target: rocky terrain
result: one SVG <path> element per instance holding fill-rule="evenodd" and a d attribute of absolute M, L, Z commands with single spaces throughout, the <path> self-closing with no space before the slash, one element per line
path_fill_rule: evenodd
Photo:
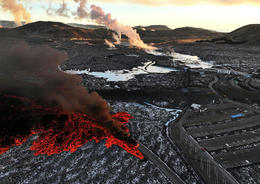
<path fill-rule="evenodd" d="M 47 156 L 33 156 L 33 152 L 29 151 L 29 146 L 33 139 L 31 139 L 25 144 L 19 147 L 14 148 L 10 150 L 5 154 L 0 156 L 1 163 L 0 180 L 5 183 L 68 183 L 159 183 L 170 183 L 163 175 L 158 168 L 154 167 L 152 163 L 146 161 L 142 161 L 132 156 L 126 152 L 115 146 L 110 149 L 105 148 L 103 141 L 99 143 L 90 142 L 72 154 L 65 152 L 59 155 Z M 170 142 L 165 134 L 164 125 L 166 122 L 173 118 L 172 114 L 162 109 L 142 104 L 114 101 L 110 103 L 114 112 L 122 112 L 126 111 L 135 116 L 133 120 L 130 121 L 129 126 L 133 136 L 157 154 L 184 179 L 187 183 L 200 183 L 200 180 L 193 170 L 182 157 L 176 146 Z"/>
<path fill-rule="evenodd" d="M 251 46 L 243 44 L 217 44 L 213 42 L 187 43 L 179 43 L 175 40 L 190 39 L 208 39 L 223 36 L 223 33 L 194 28 L 183 28 L 172 30 L 163 26 L 137 27 L 138 31 L 146 42 L 157 43 L 161 53 L 153 54 L 134 48 L 129 48 L 123 44 L 112 50 L 103 41 L 112 37 L 112 32 L 105 29 L 96 28 L 86 29 L 79 25 L 73 25 L 74 27 L 60 23 L 46 22 L 37 22 L 13 29 L 0 29 L 0 38 L 7 46 L 17 43 L 18 39 L 28 42 L 32 47 L 46 45 L 67 53 L 67 60 L 60 66 L 60 70 L 67 71 L 85 72 L 79 74 L 82 78 L 82 85 L 91 91 L 96 91 L 109 102 L 113 112 L 126 111 L 135 117 L 129 123 L 130 133 L 139 141 L 149 148 L 158 156 L 187 183 L 198 184 L 203 182 L 183 156 L 175 144 L 167 138 L 165 123 L 174 118 L 172 113 L 159 107 L 184 110 L 192 104 L 209 104 L 221 102 L 221 98 L 227 98 L 252 105 L 259 106 L 259 84 L 260 68 L 259 64 L 260 54 L 259 46 Z M 30 143 L 34 140 L 30 140 L 22 146 L 10 149 L 6 154 L 0 155 L 0 183 L 141 183 L 162 184 L 170 182 L 159 169 L 153 163 L 146 159 L 142 161 L 134 157 L 123 150 L 115 146 L 109 149 L 104 146 L 104 142 L 97 143 L 91 142 L 85 145 L 72 154 L 66 152 L 48 157 L 44 155 L 36 157 L 28 150 Z M 259 166 L 233 169 L 232 175 L 238 175 L 242 182 L 258 183 L 255 179 Z M 126 80 L 108 80 L 106 71 L 113 72 L 114 77 L 130 74 L 139 68 L 143 73 L 132 75 Z M 193 68 L 189 66 L 191 60 L 189 56 L 199 56 L 194 60 L 213 66 L 208 68 Z M 172 51 L 186 55 L 173 61 Z M 164 70 L 160 73 L 149 70 L 149 67 L 158 70 Z M 219 94 L 217 96 L 212 89 L 212 85 Z M 146 65 L 147 61 L 152 63 Z"/>
<path fill-rule="evenodd" d="M 260 53 L 259 46 L 255 46 L 237 45 L 236 46 L 228 44 L 201 43 L 191 43 L 189 44 L 174 44 L 174 50 L 181 53 L 198 56 L 205 61 L 212 61 L 217 67 L 236 70 L 236 71 L 245 72 L 253 74 L 253 73 L 257 73 L 260 68 L 260 63 L 258 62 L 260 58 Z"/>

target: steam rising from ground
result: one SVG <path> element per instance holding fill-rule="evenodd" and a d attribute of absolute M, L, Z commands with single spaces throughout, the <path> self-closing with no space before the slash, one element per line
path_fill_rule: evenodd
<path fill-rule="evenodd" d="M 114 44 L 119 45 L 121 42 L 121 37 L 118 37 L 120 36 L 114 33 L 112 35 L 114 40 L 115 40 Z"/>
<path fill-rule="evenodd" d="M 14 18 L 14 20 L 17 25 L 21 25 L 21 21 L 24 21 L 28 23 L 31 22 L 31 16 L 30 14 L 25 8 L 22 4 L 19 4 L 15 1 L 17 0 L 0 0 L 0 4 L 3 10 L 11 13 Z"/>
<path fill-rule="evenodd" d="M 113 34 L 113 37 L 115 41 L 114 45 L 115 44 L 120 44 L 121 42 L 121 38 L 122 34 L 126 35 L 128 38 L 131 47 L 135 47 L 144 49 L 149 50 L 155 50 L 155 48 L 149 45 L 145 44 L 141 38 L 140 37 L 136 30 L 135 30 L 130 26 L 125 25 L 121 24 L 116 20 L 118 19 L 113 19 L 111 14 L 109 13 L 105 13 L 102 8 L 95 5 L 91 5 L 90 7 L 90 11 L 88 11 L 87 6 L 87 0 L 74 0 L 74 2 L 78 3 L 78 7 L 76 12 L 73 13 L 74 17 L 75 15 L 77 19 L 89 18 L 93 21 L 98 24 L 104 25 L 109 29 L 113 30 L 117 34 Z M 63 16 L 64 15 L 64 11 L 67 6 L 66 3 L 63 2 L 58 10 L 56 10 L 56 14 L 59 15 Z"/>
<path fill-rule="evenodd" d="M 106 39 L 105 40 L 105 44 L 111 48 L 115 48 L 115 45 L 111 42 Z"/>
<path fill-rule="evenodd" d="M 69 75 L 58 70 L 58 65 L 65 61 L 67 57 L 65 53 L 47 47 L 31 48 L 25 43 L 21 42 L 10 48 L 7 48 L 5 44 L 0 44 L 0 93 L 7 93 L 31 98 L 43 105 L 53 106 L 57 106 L 66 111 L 81 112 L 86 113 L 99 121 L 106 122 L 111 120 L 110 109 L 107 103 L 95 92 L 89 93 L 84 87 L 80 86 L 81 78 L 75 75 Z"/>
<path fill-rule="evenodd" d="M 113 19 L 111 14 L 110 13 L 106 14 L 101 7 L 95 6 L 96 5 L 91 5 L 91 7 L 90 18 L 99 24 L 104 25 L 108 28 L 115 31 L 117 34 L 119 39 L 120 39 L 122 34 L 126 35 L 127 36 L 129 40 L 130 46 L 134 46 L 136 47 L 145 49 L 150 50 L 154 50 L 154 48 L 153 47 L 146 44 L 142 41 L 139 35 L 136 30 L 135 30 L 130 26 L 123 25 L 118 22 L 117 19 Z"/>

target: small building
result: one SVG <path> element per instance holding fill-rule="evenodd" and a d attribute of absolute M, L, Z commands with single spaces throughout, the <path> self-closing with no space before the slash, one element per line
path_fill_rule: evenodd
<path fill-rule="evenodd" d="M 202 106 L 198 104 L 192 104 L 191 107 L 192 110 L 199 111 L 200 110 Z"/>

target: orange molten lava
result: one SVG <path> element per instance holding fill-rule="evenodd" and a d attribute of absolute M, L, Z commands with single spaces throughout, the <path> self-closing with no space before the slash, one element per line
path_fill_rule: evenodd
<path fill-rule="evenodd" d="M 30 108 L 33 109 L 33 113 L 39 115 L 51 115 L 48 117 L 56 117 L 51 119 L 47 124 L 37 126 L 37 128 L 32 128 L 31 132 L 27 135 L 18 135 L 8 138 L 10 144 L 0 147 L 0 154 L 2 154 L 9 150 L 13 146 L 18 146 L 24 143 L 27 139 L 33 135 L 37 134 L 38 138 L 35 140 L 30 148 L 30 150 L 34 151 L 35 156 L 43 154 L 51 155 L 60 153 L 66 151 L 75 152 L 78 148 L 82 146 L 88 142 L 93 140 L 99 142 L 102 140 L 106 140 L 106 147 L 109 148 L 113 145 L 117 145 L 125 150 L 129 153 L 141 159 L 145 158 L 138 149 L 139 145 L 135 143 L 123 139 L 119 139 L 117 135 L 112 132 L 101 124 L 82 113 L 69 113 L 53 108 L 45 108 L 35 105 L 30 106 Z M 125 125 L 132 116 L 125 112 L 120 112 L 113 115 L 112 116 L 115 127 L 120 127 L 120 131 L 124 131 L 124 135 L 130 138 L 129 130 Z M 0 144 L 3 139 L 4 138 L 0 137 Z"/>

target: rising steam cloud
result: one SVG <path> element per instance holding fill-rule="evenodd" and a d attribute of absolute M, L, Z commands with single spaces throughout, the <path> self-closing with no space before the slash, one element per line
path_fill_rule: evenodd
<path fill-rule="evenodd" d="M 0 0 L 0 5 L 3 10 L 11 13 L 14 18 L 14 20 L 17 25 L 21 25 L 21 21 L 24 21 L 28 23 L 31 22 L 31 17 L 30 13 L 28 13 L 24 6 L 21 4 L 19 4 L 15 1 L 17 0 Z"/>
<path fill-rule="evenodd" d="M 69 75 L 58 70 L 58 65 L 65 61 L 67 57 L 65 53 L 52 49 L 48 47 L 30 48 L 26 43 L 22 42 L 23 43 L 16 43 L 16 45 L 8 49 L 4 43 L 0 43 L 0 93 L 17 95 L 32 98 L 37 102 L 43 105 L 52 106 L 57 106 L 62 109 L 71 112 L 82 112 L 86 113 L 99 121 L 106 122 L 111 120 L 110 109 L 107 103 L 95 92 L 89 93 L 84 87 L 80 86 L 81 78 L 75 75 Z"/>
<path fill-rule="evenodd" d="M 86 7 L 87 3 L 87 0 L 73 0 L 77 3 L 79 3 L 79 6 L 78 6 L 76 14 L 80 19 L 87 18 L 89 15 L 88 11 Z"/>
<path fill-rule="evenodd" d="M 76 15 L 76 18 L 82 19 L 85 18 L 90 18 L 90 19 L 98 24 L 104 25 L 108 28 L 116 32 L 117 33 L 112 36 L 116 40 L 115 44 L 120 44 L 122 34 L 126 35 L 128 38 L 130 45 L 130 46 L 150 50 L 154 50 L 155 48 L 149 45 L 145 44 L 141 38 L 140 37 L 136 30 L 135 30 L 130 26 L 125 25 L 121 24 L 116 20 L 118 19 L 113 19 L 111 14 L 109 13 L 105 13 L 102 8 L 95 5 L 91 5 L 90 10 L 89 12 L 87 9 L 87 0 L 74 0 L 74 2 L 78 3 L 78 7 L 76 12 L 72 14 Z M 64 2 L 63 3 L 60 9 L 63 10 L 63 7 L 67 7 Z M 57 15 L 61 15 L 60 12 L 56 11 Z"/>
<path fill-rule="evenodd" d="M 60 15 L 60 16 L 69 17 L 68 13 L 69 11 L 68 7 L 67 9 L 67 5 L 63 0 L 63 3 L 61 3 L 60 8 L 56 10 L 56 13 Z"/>
<path fill-rule="evenodd" d="M 105 44 L 111 48 L 115 48 L 115 45 L 111 42 L 106 39 L 105 40 Z"/>
<path fill-rule="evenodd" d="M 99 24 L 104 25 L 110 29 L 115 31 L 118 35 L 119 40 L 120 39 L 122 34 L 126 35 L 127 36 L 129 40 L 130 46 L 134 46 L 140 48 L 146 49 L 149 50 L 153 50 L 154 48 L 144 43 L 137 32 L 130 26 L 123 25 L 118 22 L 117 19 L 113 19 L 111 14 L 110 13 L 106 14 L 101 7 L 95 6 L 96 5 L 91 5 L 91 7 L 90 18 Z"/>
<path fill-rule="evenodd" d="M 99 7 L 95 5 L 91 5 L 91 9 L 89 13 L 86 7 L 87 3 L 87 0 L 74 0 L 75 2 L 79 4 L 77 11 L 75 14 L 78 18 L 82 19 L 83 18 L 89 18 L 98 24 L 104 25 L 108 28 L 116 32 L 117 34 L 118 35 L 114 34 L 113 37 L 116 41 L 115 44 L 120 44 L 122 34 L 126 35 L 128 37 L 130 45 L 136 47 L 149 50 L 154 50 L 154 47 L 148 45 L 144 43 L 137 32 L 130 26 L 125 25 L 121 24 L 116 20 L 118 19 L 113 19 L 111 14 L 110 13 L 106 14 L 101 7 Z"/>
<path fill-rule="evenodd" d="M 51 16 L 55 14 L 63 17 L 68 17 L 66 18 L 70 17 L 69 12 L 70 14 L 70 11 L 68 7 L 67 6 L 67 5 L 64 0 L 63 1 L 62 3 L 61 3 L 59 8 L 57 9 L 52 8 L 52 4 L 50 1 L 49 6 L 49 7 L 46 11 L 47 14 Z"/>

